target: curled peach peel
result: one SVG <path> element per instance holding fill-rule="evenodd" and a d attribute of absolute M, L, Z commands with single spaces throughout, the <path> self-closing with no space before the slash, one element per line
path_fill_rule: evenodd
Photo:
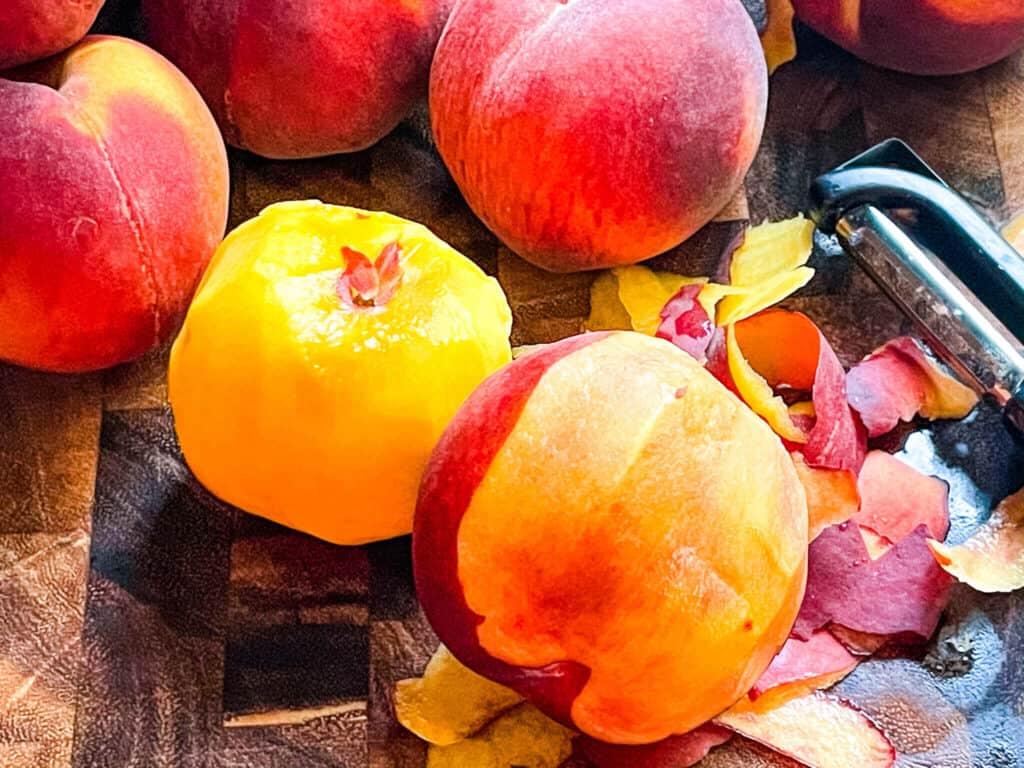
<path fill-rule="evenodd" d="M 891 430 L 901 421 L 909 421 L 919 414 L 927 419 L 964 418 L 978 402 L 977 394 L 943 371 L 927 356 L 917 341 L 909 337 L 900 337 L 892 340 L 873 352 L 850 370 L 847 376 L 847 390 L 850 404 L 859 414 L 871 437 L 878 436 Z"/>
<path fill-rule="evenodd" d="M 926 525 L 929 536 L 942 541 L 949 530 L 948 486 L 943 480 L 923 474 L 885 451 L 872 451 L 867 455 L 858 479 L 858 489 L 861 500 L 860 508 L 852 518 L 857 524 L 871 529 L 891 542 L 897 542 L 910 535 L 919 524 Z"/>
<path fill-rule="evenodd" d="M 799 453 L 793 452 L 791 457 L 807 496 L 809 519 L 808 532 L 809 540 L 813 541 L 826 528 L 847 521 L 856 515 L 860 506 L 857 476 L 851 470 L 810 467 Z"/>
<path fill-rule="evenodd" d="M 791 442 L 801 444 L 807 442 L 808 436 L 794 421 L 784 400 L 775 394 L 768 382 L 754 369 L 745 356 L 737 339 L 736 326 L 732 325 L 727 327 L 726 345 L 728 356 L 728 370 L 739 394 L 751 409 L 766 421 L 778 435 Z"/>
<path fill-rule="evenodd" d="M 723 298 L 718 305 L 716 321 L 718 325 L 726 325 L 740 321 L 776 304 L 806 284 L 814 274 L 813 268 L 805 266 L 813 250 L 813 223 L 802 216 L 786 220 L 766 223 L 748 229 L 743 243 L 732 255 L 730 267 L 730 286 L 735 293 Z"/>
<path fill-rule="evenodd" d="M 773 74 L 778 67 L 796 58 L 797 48 L 793 25 L 794 11 L 791 0 L 769 0 L 766 4 L 767 20 L 767 25 L 760 35 L 762 46 L 764 51 L 769 74 Z"/>
<path fill-rule="evenodd" d="M 910 535 L 890 546 L 887 540 L 878 541 L 884 551 L 875 559 L 864 540 L 865 531 L 851 522 L 825 529 L 809 546 L 807 590 L 799 614 L 791 630 L 793 636 L 806 640 L 815 631 L 831 624 L 873 634 L 903 635 L 923 641 L 932 635 L 944 610 L 953 579 L 936 564 L 926 544 L 927 536 L 925 526 L 921 525 Z"/>
<path fill-rule="evenodd" d="M 660 323 L 660 314 L 667 303 L 682 287 L 690 285 L 705 286 L 701 291 L 716 300 L 706 278 L 688 277 L 667 272 L 655 272 L 644 266 L 635 265 L 602 272 L 595 280 L 591 288 L 591 314 L 585 326 L 590 330 L 632 330 L 649 335 L 655 335 Z"/>
<path fill-rule="evenodd" d="M 631 319 L 631 329 L 647 335 L 654 335 L 659 324 L 659 313 L 669 299 L 684 285 L 696 284 L 700 285 L 707 282 L 705 278 L 692 278 L 665 272 L 655 272 L 641 265 L 615 269 L 613 273 L 618 283 L 618 294 L 623 306 Z"/>
<path fill-rule="evenodd" d="M 893 638 L 889 635 L 861 632 L 838 625 L 831 624 L 828 630 L 850 653 L 862 657 L 869 656 L 879 651 Z"/>
<path fill-rule="evenodd" d="M 663 308 L 660 313 L 661 323 L 658 327 L 656 335 L 670 341 L 700 362 L 704 361 L 706 351 L 714 332 L 714 326 L 707 312 L 700 303 L 699 296 L 703 288 L 699 284 L 683 285 Z"/>
<path fill-rule="evenodd" d="M 783 438 L 793 443 L 802 443 L 801 452 L 810 466 L 859 471 L 866 449 L 866 436 L 847 401 L 846 374 L 834 351 L 815 324 L 803 314 L 775 308 L 764 311 L 730 326 L 729 365 L 738 388 L 750 407 L 763 416 Z M 815 416 L 807 433 L 781 398 L 774 394 L 774 388 L 782 386 L 811 391 Z M 805 423 L 811 420 L 801 415 L 799 421 Z"/>
<path fill-rule="evenodd" d="M 815 631 L 806 641 L 791 636 L 769 666 L 744 698 L 732 707 L 728 712 L 763 712 L 777 707 L 786 702 L 832 686 L 854 670 L 861 659 L 853 655 L 827 630 Z"/>
<path fill-rule="evenodd" d="M 864 714 L 841 700 L 821 694 L 810 694 L 784 703 L 772 709 L 760 712 L 726 712 L 715 719 L 715 723 L 798 761 L 803 765 L 816 768 L 890 768 L 895 762 L 895 751 L 884 735 Z"/>
<path fill-rule="evenodd" d="M 474 734 L 494 718 L 522 701 L 522 697 L 510 689 L 483 678 L 459 663 L 442 644 L 430 659 L 422 677 L 399 681 L 395 686 L 393 701 L 396 718 L 402 725 L 425 741 L 442 746 L 452 744 Z"/>
<path fill-rule="evenodd" d="M 572 732 L 551 720 L 529 704 L 521 704 L 492 722 L 476 735 L 446 746 L 429 745 L 427 755 L 427 768 L 546 768 L 558 768 L 572 753 Z"/>
<path fill-rule="evenodd" d="M 621 331 L 572 337 L 521 357 L 487 380 L 470 396 L 439 443 L 424 478 L 414 526 L 413 558 L 418 594 L 436 633 L 460 660 L 475 671 L 523 693 L 528 700 L 590 736 L 614 743 L 648 743 L 697 727 L 745 694 L 786 638 L 803 592 L 807 516 L 804 494 L 787 455 L 770 429 L 687 355 L 664 340 Z"/>
<path fill-rule="evenodd" d="M 1024 588 L 1024 488 L 1002 501 L 993 512 L 990 518 L 978 531 L 962 544 L 953 547 L 934 540 L 927 541 L 932 553 L 942 568 L 960 581 L 981 592 L 1009 592 Z"/>

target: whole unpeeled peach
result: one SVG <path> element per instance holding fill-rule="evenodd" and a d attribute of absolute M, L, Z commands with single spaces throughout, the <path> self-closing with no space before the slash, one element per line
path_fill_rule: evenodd
<path fill-rule="evenodd" d="M 82 39 L 97 16 L 105 0 L 3 0 L 0 4 L 0 69 L 13 67 L 49 56 L 65 49 Z"/>
<path fill-rule="evenodd" d="M 560 720 L 600 740 L 621 743 L 647 743 L 690 730 L 718 714 L 746 693 L 785 641 L 800 605 L 806 577 L 807 511 L 804 493 L 787 452 L 769 427 L 688 355 L 664 340 L 621 332 L 575 336 L 525 355 L 486 380 L 467 400 L 439 441 L 423 478 L 414 525 L 413 558 L 418 596 L 437 634 L 459 660 L 478 673 L 511 687 Z"/>
<path fill-rule="evenodd" d="M 228 170 L 225 148 L 212 116 L 193 86 L 166 59 L 143 45 L 123 38 L 93 36 L 54 58 L 0 76 L 0 359 L 55 372 L 91 370 L 130 360 L 163 341 L 177 329 L 196 285 L 225 228 L 228 200 Z"/>
<path fill-rule="evenodd" d="M 452 0 L 162 0 L 143 0 L 143 11 L 154 46 L 177 64 L 199 88 L 217 119 L 228 143 L 271 158 L 302 158 L 357 151 L 374 144 L 396 126 L 426 92 L 430 61 Z"/>
<path fill-rule="evenodd" d="M 668 250 L 692 235 L 721 209 L 739 186 L 756 152 L 764 123 L 767 91 L 766 63 L 755 28 L 740 0 L 630 0 L 464 0 L 456 6 L 442 36 L 431 71 L 430 102 L 433 131 L 439 151 L 471 208 L 497 236 L 522 257 L 552 271 L 572 271 L 634 263 Z"/>
<path fill-rule="evenodd" d="M 792 0 L 797 16 L 805 23 L 862 59 L 879 66 L 916 74 L 933 75 L 954 74 L 978 69 L 1001 59 L 1024 45 L 1024 0 L 851 0 Z"/>

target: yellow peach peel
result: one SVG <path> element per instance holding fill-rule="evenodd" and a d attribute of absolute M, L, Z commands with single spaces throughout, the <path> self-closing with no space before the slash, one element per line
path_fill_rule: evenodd
<path fill-rule="evenodd" d="M 242 509 L 339 544 L 357 544 L 410 532 L 420 476 L 434 444 L 466 396 L 488 375 L 510 361 L 511 311 L 497 282 L 423 226 L 386 213 L 374 213 L 310 200 L 275 204 L 230 233 L 214 255 L 172 349 L 169 370 L 169 397 L 183 454 L 197 478 L 217 496 Z"/>
<path fill-rule="evenodd" d="M 814 276 L 814 270 L 806 265 L 813 249 L 814 223 L 800 216 L 777 222 L 768 222 L 748 229 L 743 243 L 733 254 L 730 267 L 730 284 L 743 290 L 735 295 L 725 297 L 718 306 L 716 322 L 722 326 L 740 321 L 778 303 L 805 285 Z"/>
<path fill-rule="evenodd" d="M 1011 218 L 1004 226 L 1001 233 L 1004 239 L 1008 241 L 1012 246 L 1020 252 L 1024 252 L 1024 211 L 1020 211 Z"/>
<path fill-rule="evenodd" d="M 703 284 L 698 300 L 710 317 L 714 316 L 716 304 L 725 296 L 739 293 L 740 289 L 710 282 L 707 277 L 690 277 L 667 272 L 656 272 L 639 264 L 605 271 L 598 275 L 591 288 L 591 312 L 586 325 L 587 330 L 632 330 L 651 336 L 655 335 L 661 322 L 660 314 L 666 303 L 685 285 Z"/>
<path fill-rule="evenodd" d="M 660 313 L 663 307 L 683 285 L 707 282 L 706 278 L 692 278 L 665 272 L 658 273 L 640 265 L 615 269 L 620 301 L 631 319 L 632 330 L 651 336 L 655 335 L 661 322 Z"/>
<path fill-rule="evenodd" d="M 791 0 L 768 0 L 766 9 L 767 15 L 767 25 L 760 35 L 761 43 L 764 51 L 769 74 L 773 74 L 778 67 L 794 59 L 797 53 L 797 48 L 793 24 L 795 12 Z"/>
<path fill-rule="evenodd" d="M 754 289 L 777 275 L 789 272 L 804 266 L 812 253 L 814 224 L 801 215 L 792 218 L 775 222 L 767 222 L 748 228 L 743 242 L 733 254 L 730 266 L 730 284 Z"/>
<path fill-rule="evenodd" d="M 725 297 L 719 304 L 716 321 L 719 326 L 730 325 L 750 317 L 777 304 L 807 284 L 814 275 L 814 269 L 802 266 L 790 271 L 780 273 L 769 278 L 757 287 L 735 295 Z"/>
<path fill-rule="evenodd" d="M 996 508 L 987 522 L 964 543 L 953 546 L 929 539 L 928 544 L 939 565 L 954 577 L 978 591 L 988 593 L 1009 592 L 1024 588 L 1024 488 L 1003 500 Z"/>
<path fill-rule="evenodd" d="M 689 277 L 666 272 L 656 272 L 640 265 L 612 269 L 598 275 L 591 287 L 591 311 L 586 326 L 587 330 L 631 330 L 654 336 L 661 322 L 660 313 L 666 304 L 683 286 L 698 283 L 703 285 L 698 300 L 705 312 L 722 327 L 742 320 L 778 303 L 805 285 L 814 276 L 814 270 L 806 265 L 813 248 L 814 224 L 801 215 L 784 221 L 764 223 L 747 229 L 743 243 L 731 256 L 730 285 L 715 283 L 704 277 Z"/>
<path fill-rule="evenodd" d="M 522 702 L 522 697 L 510 689 L 482 677 L 461 664 L 442 644 L 429 661 L 422 677 L 399 681 L 396 685 L 393 700 L 396 719 L 407 729 L 422 739 L 434 745 L 443 746 L 454 744 L 474 734 L 500 714 Z"/>
<path fill-rule="evenodd" d="M 811 693 L 782 703 L 762 711 L 727 711 L 715 719 L 715 723 L 762 744 L 805 765 L 812 765 L 818 768 L 848 768 L 855 765 L 865 768 L 890 768 L 894 762 L 895 754 L 891 745 L 878 728 L 863 714 L 840 700 L 818 693 Z"/>
<path fill-rule="evenodd" d="M 735 326 L 731 325 L 727 328 L 727 351 L 729 371 L 736 387 L 742 398 L 752 410 L 765 419 L 777 434 L 793 443 L 806 443 L 808 438 L 806 433 L 797 426 L 792 417 L 793 415 L 782 398 L 776 395 L 766 380 L 754 370 L 744 356 L 736 337 Z"/>
<path fill-rule="evenodd" d="M 448 746 L 431 745 L 428 749 L 427 768 L 530 768 L 557 768 L 570 757 L 572 750 L 572 732 L 551 720 L 531 705 L 521 704 L 500 717 L 475 736 Z"/>

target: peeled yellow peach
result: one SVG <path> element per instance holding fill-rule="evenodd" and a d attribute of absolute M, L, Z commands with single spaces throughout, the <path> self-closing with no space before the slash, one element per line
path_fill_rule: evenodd
<path fill-rule="evenodd" d="M 498 283 L 423 226 L 389 215 L 307 201 L 275 204 L 230 233 L 215 253 L 172 349 L 169 371 L 169 395 L 182 452 L 197 478 L 217 496 L 242 509 L 336 543 L 357 544 L 410 532 L 420 476 L 439 436 L 469 393 L 488 375 L 510 360 L 511 311 Z"/>

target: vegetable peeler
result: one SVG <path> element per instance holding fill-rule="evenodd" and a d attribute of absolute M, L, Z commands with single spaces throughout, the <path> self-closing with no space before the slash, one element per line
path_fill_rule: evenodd
<path fill-rule="evenodd" d="M 974 206 L 945 183 L 906 143 L 890 138 L 817 178 L 811 186 L 811 216 L 823 234 L 832 235 L 912 322 L 921 338 L 963 383 L 1000 408 L 1007 424 L 1019 437 L 1024 434 L 1024 258 L 994 229 Z"/>

